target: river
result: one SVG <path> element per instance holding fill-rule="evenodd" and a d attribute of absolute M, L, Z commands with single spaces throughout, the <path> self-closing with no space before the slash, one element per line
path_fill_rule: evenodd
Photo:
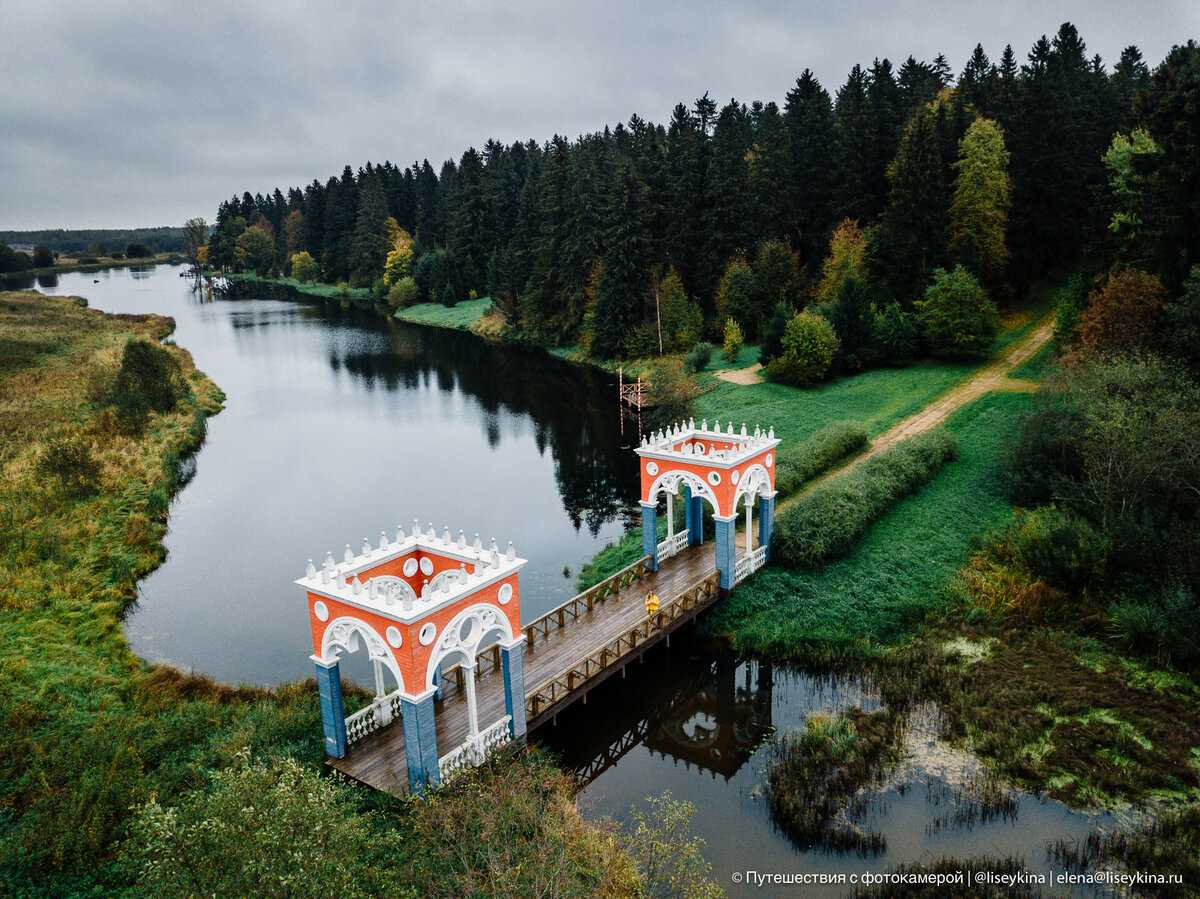
<path fill-rule="evenodd" d="M 224 411 L 210 419 L 208 439 L 194 462 L 194 476 L 171 504 L 167 562 L 143 581 L 125 629 L 137 653 L 227 681 L 269 684 L 312 676 L 304 596 L 294 583 L 307 561 L 417 519 L 514 544 L 530 562 L 522 572 L 522 613 L 528 621 L 572 595 L 577 567 L 622 532 L 637 501 L 637 465 L 617 412 L 614 385 L 607 377 L 534 351 L 488 345 L 472 336 L 410 326 L 334 302 L 202 298 L 172 266 L 52 275 L 36 285 L 47 293 L 81 295 L 106 312 L 170 314 L 178 324 L 173 337 L 228 395 Z M 1074 813 L 1059 803 L 1014 790 L 1000 815 L 980 814 L 970 791 L 981 772 L 975 760 L 938 742 L 933 717 L 909 729 L 909 759 L 888 781 L 859 797 L 845 824 L 883 837 L 886 850 L 865 856 L 794 844 L 773 825 L 763 791 L 773 735 L 800 727 L 811 714 L 879 706 L 872 685 L 743 660 L 690 636 L 681 636 L 539 732 L 538 739 L 587 780 L 579 801 L 587 814 L 622 818 L 645 797 L 666 790 L 697 805 L 693 824 L 718 881 L 733 895 L 841 895 L 847 888 L 757 888 L 732 879 L 744 871 L 858 873 L 942 858 L 1017 857 L 1033 872 L 1050 873 L 1049 842 L 1082 839 L 1093 826 L 1112 826 L 1111 816 Z M 366 665 L 348 671 L 366 683 Z"/>

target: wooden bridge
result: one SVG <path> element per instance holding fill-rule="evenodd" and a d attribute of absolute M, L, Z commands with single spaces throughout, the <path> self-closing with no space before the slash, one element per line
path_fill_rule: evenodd
<path fill-rule="evenodd" d="M 613 675 L 624 675 L 627 666 L 716 601 L 720 593 L 715 557 L 711 545 L 684 546 L 650 572 L 649 555 L 522 627 L 525 638 L 525 712 L 529 731 L 541 726 Z M 398 795 L 409 790 L 403 730 L 398 720 L 386 725 L 352 730 L 352 742 L 345 757 L 329 759 L 330 765 L 364 784 Z M 444 671 L 436 724 L 438 746 L 460 746 L 468 736 L 469 725 L 464 672 L 460 665 Z M 505 709 L 499 647 L 481 652 L 475 664 L 475 692 L 479 718 L 488 722 L 504 718 Z M 662 600 L 657 612 L 647 613 L 644 597 L 653 591 Z"/>

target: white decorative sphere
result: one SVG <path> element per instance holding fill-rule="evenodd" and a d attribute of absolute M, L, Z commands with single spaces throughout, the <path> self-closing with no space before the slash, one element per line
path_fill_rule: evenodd
<path fill-rule="evenodd" d="M 389 644 L 394 648 L 399 648 L 402 646 L 403 640 L 401 632 L 394 626 L 389 626 L 386 630 L 386 637 Z"/>
<path fill-rule="evenodd" d="M 329 616 L 329 612 L 326 604 L 322 601 L 319 600 L 314 603 L 313 609 L 314 613 L 319 620 L 323 622 L 328 620 Z"/>
<path fill-rule="evenodd" d="M 421 628 L 418 634 L 418 639 L 421 644 L 426 646 L 431 644 L 434 640 L 437 633 L 437 629 L 433 622 L 427 622 Z"/>

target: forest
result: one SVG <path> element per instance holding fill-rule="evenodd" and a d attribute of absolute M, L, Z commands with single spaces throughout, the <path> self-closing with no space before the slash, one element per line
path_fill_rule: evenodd
<path fill-rule="evenodd" d="M 972 356 L 987 352 L 997 312 L 1050 274 L 1081 270 L 1090 278 L 1113 256 L 1154 273 L 1177 292 L 1197 257 L 1196 136 L 1186 110 L 1194 100 L 1197 46 L 1177 46 L 1153 72 L 1134 45 L 1109 69 L 1068 22 L 1033 45 L 1022 64 L 1008 45 L 995 62 L 977 45 L 956 79 L 945 58 L 855 65 L 833 95 L 805 69 L 781 102 L 716 102 L 706 93 L 659 125 L 638 115 L 596 133 L 506 145 L 492 139 L 441 165 L 372 163 L 308 185 L 231 198 L 220 206 L 207 261 L 220 268 L 370 287 L 394 306 L 491 296 L 515 334 L 549 346 L 577 346 L 598 359 L 685 351 L 699 340 L 759 342 L 771 376 L 794 385 L 876 364 L 902 364 L 919 355 Z"/>

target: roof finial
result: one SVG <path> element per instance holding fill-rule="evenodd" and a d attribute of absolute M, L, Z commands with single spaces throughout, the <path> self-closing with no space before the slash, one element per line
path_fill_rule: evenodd
<path fill-rule="evenodd" d="M 307 561 L 306 573 L 306 577 L 310 579 L 316 577 L 316 570 L 312 559 L 310 557 Z"/>
<path fill-rule="evenodd" d="M 404 530 L 400 525 L 397 525 L 396 534 L 396 543 L 398 544 L 402 543 L 405 539 L 405 535 Z"/>
<path fill-rule="evenodd" d="M 379 547 L 378 547 L 381 551 L 387 548 L 388 542 L 386 532 L 383 530 L 381 530 L 379 540 Z"/>
<path fill-rule="evenodd" d="M 457 544 L 460 549 L 465 549 L 467 545 L 465 533 L 462 529 L 460 529 L 457 540 Z"/>
<path fill-rule="evenodd" d="M 474 552 L 478 554 L 482 552 L 482 545 L 479 533 L 475 533 L 474 537 L 473 548 Z"/>
<path fill-rule="evenodd" d="M 344 558 L 344 562 L 349 563 L 354 559 L 354 555 L 348 543 L 345 545 Z"/>
<path fill-rule="evenodd" d="M 509 541 L 508 543 L 506 557 L 508 561 L 512 561 L 516 558 L 515 552 L 515 548 L 513 542 Z"/>
<path fill-rule="evenodd" d="M 449 546 L 452 541 L 451 533 L 448 524 L 443 527 L 442 541 L 445 545 Z"/>
<path fill-rule="evenodd" d="M 352 581 L 352 590 L 355 595 L 361 594 L 363 586 L 357 574 Z"/>
<path fill-rule="evenodd" d="M 368 539 L 366 536 L 364 536 L 361 554 L 364 558 L 371 556 L 372 548 Z"/>

